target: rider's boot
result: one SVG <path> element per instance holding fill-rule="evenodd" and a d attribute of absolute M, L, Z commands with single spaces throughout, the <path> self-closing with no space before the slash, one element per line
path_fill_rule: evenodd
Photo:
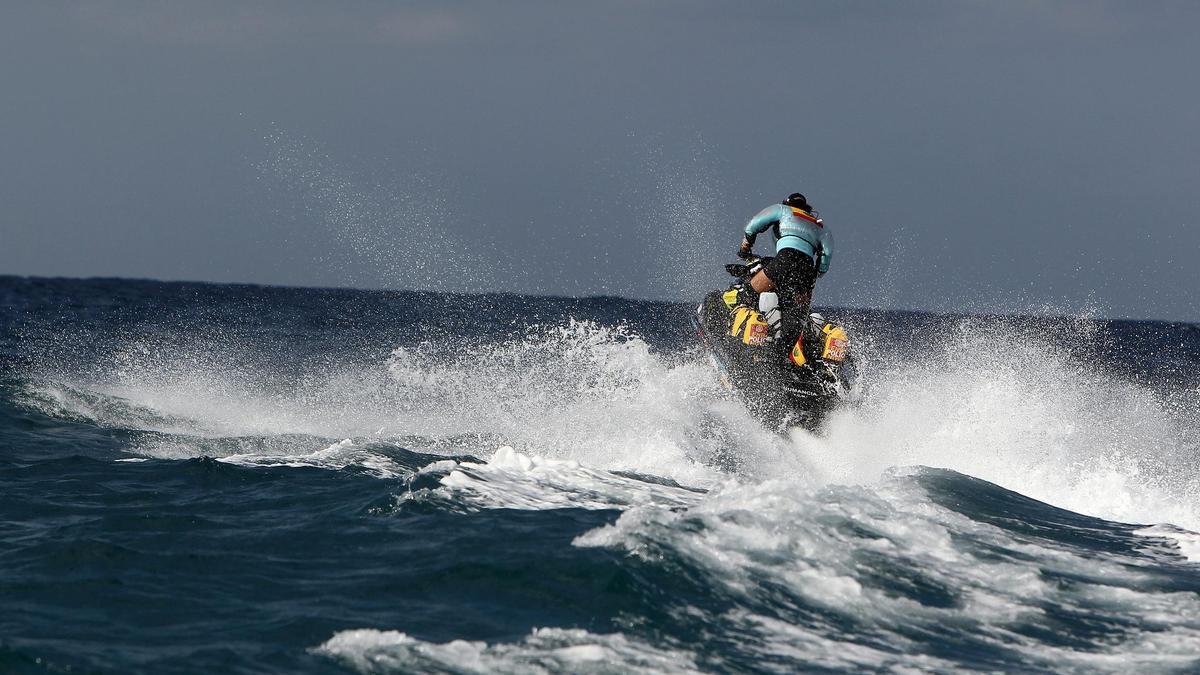
<path fill-rule="evenodd" d="M 764 320 L 768 325 L 770 334 L 770 341 L 777 341 L 780 335 L 782 315 L 779 306 L 778 294 L 771 292 L 763 292 L 759 294 L 758 303 L 758 309 Z"/>

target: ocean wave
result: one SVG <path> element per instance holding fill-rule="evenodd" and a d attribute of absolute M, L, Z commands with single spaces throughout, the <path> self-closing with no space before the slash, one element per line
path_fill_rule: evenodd
<path fill-rule="evenodd" d="M 592 469 L 570 460 L 556 460 L 524 455 L 507 446 L 498 449 L 488 461 L 443 463 L 421 470 L 425 472 L 436 471 L 440 476 L 435 498 L 461 509 L 503 508 L 540 510 L 557 508 L 622 509 L 641 504 L 653 504 L 668 508 L 681 507 L 695 502 L 704 492 L 703 488 L 686 487 L 654 477 Z M 403 494 L 400 503 L 429 499 L 429 488 Z"/>
<path fill-rule="evenodd" d="M 784 482 L 723 486 L 689 508 L 674 510 L 641 505 L 624 512 L 615 523 L 577 537 L 575 545 L 619 550 L 648 566 L 680 570 L 695 581 L 667 601 L 677 622 L 702 624 L 708 632 L 737 634 L 740 662 L 778 658 L 820 669 L 968 669 L 1021 668 L 1080 671 L 1195 666 L 1200 643 L 1200 602 L 1190 569 L 1176 565 L 1166 572 L 1143 553 L 1134 528 L 1081 517 L 1074 525 L 1062 522 L 1056 509 L 975 480 L 968 485 L 993 509 L 987 513 L 959 512 L 938 503 L 927 487 L 971 480 L 953 473 L 922 470 L 869 487 L 831 487 L 806 493 Z M 1007 509 L 1022 511 L 1016 529 L 1005 528 L 999 515 Z M 1076 621 L 1085 617 L 1091 628 L 1082 631 Z M 703 596 L 708 606 L 692 604 Z"/>
<path fill-rule="evenodd" d="M 411 471 L 384 455 L 378 454 L 357 445 L 350 439 L 345 439 L 324 448 L 305 455 L 283 455 L 235 454 L 222 457 L 217 461 L 247 466 L 274 467 L 309 467 L 333 470 L 340 470 L 350 467 L 358 467 L 370 474 L 380 478 L 395 478 L 410 475 Z"/>
<path fill-rule="evenodd" d="M 696 433 L 704 401 L 719 397 L 707 372 L 698 362 L 669 360 L 652 354 L 644 341 L 627 330 L 571 321 L 555 326 L 530 328 L 521 338 L 444 353 L 429 346 L 398 347 L 378 366 L 333 366 L 324 374 L 309 374 L 298 381 L 244 378 L 221 354 L 190 354 L 129 347 L 110 376 L 87 382 L 40 381 L 35 386 L 48 414 L 110 427 L 158 434 L 135 452 L 177 458 L 186 455 L 189 439 L 310 437 L 320 439 L 361 438 L 401 442 L 419 451 L 449 454 L 478 454 L 506 444 L 542 456 L 583 461 L 593 466 L 690 477 L 708 473 L 691 459 L 700 444 L 712 443 Z M 215 443 L 197 440 L 192 457 L 212 454 Z"/>
<path fill-rule="evenodd" d="M 870 391 L 861 407 L 835 414 L 820 437 L 797 433 L 795 443 L 803 450 L 823 483 L 861 483 L 873 481 L 891 466 L 920 465 L 949 468 L 1076 511 L 1115 520 L 1170 523 L 1200 529 L 1200 466 L 1189 459 L 1200 447 L 1200 401 L 1185 387 L 1151 387 L 1077 354 L 1093 338 L 1087 325 L 1074 332 L 1053 332 L 1015 320 L 999 323 L 976 318 L 949 322 L 929 331 L 931 342 L 915 356 L 902 359 L 877 354 L 869 377 Z"/>
<path fill-rule="evenodd" d="M 364 673 L 415 672 L 490 673 L 700 673 L 687 652 L 658 648 L 620 634 L 595 635 L 580 629 L 538 628 L 519 642 L 487 644 L 483 642 L 458 640 L 446 643 L 429 643 L 399 632 L 361 629 L 340 632 L 313 651 L 347 663 Z"/>
<path fill-rule="evenodd" d="M 1096 359 L 1097 324 L 922 316 L 853 327 L 866 385 L 861 406 L 837 412 L 820 433 L 773 434 L 756 423 L 681 332 L 656 316 L 665 305 L 612 300 L 427 297 L 269 289 L 207 288 L 96 282 L 100 318 L 58 322 L 58 301 L 45 301 L 44 354 L 22 352 L 21 371 L 0 381 L 0 440 L 13 451 L 0 459 L 14 576 L 4 581 L 41 615 L 11 618 L 17 626 L 55 636 L 66 623 L 129 670 L 132 652 L 220 667 L 239 657 L 253 670 L 312 670 L 333 660 L 364 670 L 743 670 L 1096 671 L 1194 669 L 1200 648 L 1200 584 L 1194 563 L 1200 518 L 1194 359 L 1144 378 L 1124 360 Z M 140 611 L 78 613 L 100 587 Z M 82 669 L 101 662 L 81 639 L 63 648 Z M 145 304 L 108 313 L 114 285 Z M 106 340 L 88 333 L 108 320 L 117 325 Z M 229 644 L 273 645 L 230 656 Z M 200 623 L 177 621 L 176 607 L 190 608 Z M 40 642 L 18 656 L 58 652 Z M 166 323 L 146 306 L 176 313 Z"/>
<path fill-rule="evenodd" d="M 277 456 L 282 464 L 340 441 L 392 443 L 430 454 L 488 456 L 496 446 L 509 446 L 526 455 L 574 462 L 600 470 L 626 470 L 700 485 L 711 480 L 716 466 L 754 480 L 781 478 L 808 484 L 870 484 L 892 465 L 945 466 L 1071 509 L 1113 519 L 1200 528 L 1200 467 L 1190 460 L 1200 441 L 1196 412 L 1200 403 L 1188 387 L 1155 389 L 1080 359 L 1080 345 L 1096 339 L 1090 326 L 1053 333 L 1015 321 L 964 319 L 926 325 L 921 331 L 937 338 L 914 355 L 889 348 L 877 335 L 863 338 L 864 379 L 870 384 L 860 406 L 835 413 L 819 435 L 796 430 L 785 439 L 758 427 L 737 401 L 723 394 L 711 370 L 697 354 L 657 352 L 632 329 L 576 320 L 528 326 L 515 337 L 492 342 L 450 346 L 429 341 L 394 348 L 380 363 L 331 365 L 290 378 L 267 370 L 253 378 L 236 357 L 210 346 L 174 352 L 136 342 L 121 349 L 107 377 L 84 382 L 41 379 L 29 382 L 27 399 L 50 415 L 145 433 L 131 450 L 159 457 L 248 455 Z"/>

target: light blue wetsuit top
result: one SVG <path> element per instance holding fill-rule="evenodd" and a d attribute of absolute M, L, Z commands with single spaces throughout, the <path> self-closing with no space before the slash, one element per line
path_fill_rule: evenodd
<path fill-rule="evenodd" d="M 751 219 L 745 229 L 746 238 L 752 243 L 758 234 L 771 227 L 777 239 L 776 246 L 776 253 L 786 248 L 793 248 L 816 258 L 817 271 L 822 274 L 828 271 L 832 250 L 832 237 L 821 220 L 801 209 L 782 204 L 766 207 Z"/>

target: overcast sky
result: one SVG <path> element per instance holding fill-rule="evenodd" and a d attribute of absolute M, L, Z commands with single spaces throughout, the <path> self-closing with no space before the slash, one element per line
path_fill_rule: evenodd
<path fill-rule="evenodd" d="M 831 271 L 818 285 L 817 304 L 952 311 L 1051 312 L 1200 322 L 1200 38 L 1200 2 L 560 2 L 165 2 L 84 2 L 4 2 L 0 13 L 0 273 L 54 276 L 117 276 L 288 284 L 692 298 L 718 283 L 749 216 L 793 191 L 804 191 L 834 232 L 837 248 Z"/>

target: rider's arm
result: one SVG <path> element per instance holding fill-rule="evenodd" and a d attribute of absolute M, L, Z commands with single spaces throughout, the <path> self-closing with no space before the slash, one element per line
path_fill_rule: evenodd
<path fill-rule="evenodd" d="M 780 205 L 774 205 L 764 209 L 754 216 L 746 226 L 744 231 L 746 240 L 753 244 L 756 236 L 779 222 L 782 215 Z"/>
<path fill-rule="evenodd" d="M 818 273 L 823 275 L 828 271 L 833 250 L 833 237 L 830 231 L 822 227 L 821 232 L 821 254 L 817 266 Z"/>

